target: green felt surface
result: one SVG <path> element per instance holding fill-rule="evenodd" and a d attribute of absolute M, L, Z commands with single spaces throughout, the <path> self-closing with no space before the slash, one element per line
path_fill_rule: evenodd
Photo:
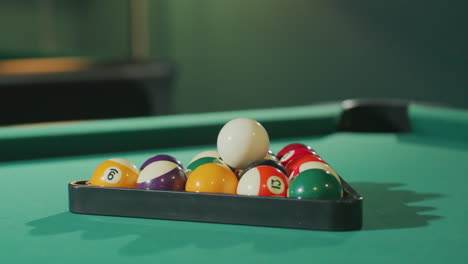
<path fill-rule="evenodd" d="M 305 261 L 327 263 L 349 262 L 354 263 L 440 263 L 444 261 L 463 262 L 468 256 L 466 249 L 468 226 L 465 221 L 468 216 L 466 190 L 468 163 L 468 141 L 466 136 L 453 137 L 448 135 L 467 135 L 467 112 L 444 110 L 427 107 L 412 107 L 409 112 L 416 131 L 406 134 L 338 133 L 300 137 L 278 138 L 272 141 L 271 149 L 276 152 L 285 144 L 298 141 L 311 145 L 327 161 L 364 197 L 364 230 L 348 232 L 330 232 L 157 220 L 81 215 L 68 213 L 67 182 L 89 178 L 94 168 L 103 160 L 114 157 L 126 158 L 139 165 L 148 157 L 157 153 L 173 154 L 186 165 L 197 152 L 215 148 L 215 143 L 198 146 L 148 149 L 114 153 L 72 156 L 5 162 L 0 163 L 0 174 L 3 190 L 0 194 L 0 263 L 60 262 L 65 263 L 229 263 L 247 262 L 264 263 L 288 263 L 292 261 Z M 112 121 L 97 122 L 105 127 L 114 125 Z"/>

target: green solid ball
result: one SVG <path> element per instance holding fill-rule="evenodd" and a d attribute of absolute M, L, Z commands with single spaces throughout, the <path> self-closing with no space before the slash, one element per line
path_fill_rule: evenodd
<path fill-rule="evenodd" d="M 337 178 L 330 173 L 324 170 L 318 169 L 311 169 L 302 172 L 294 178 L 289 187 L 288 192 L 288 197 L 292 198 L 305 199 L 340 199 L 342 195 L 342 188 L 341 184 L 337 179 Z"/>

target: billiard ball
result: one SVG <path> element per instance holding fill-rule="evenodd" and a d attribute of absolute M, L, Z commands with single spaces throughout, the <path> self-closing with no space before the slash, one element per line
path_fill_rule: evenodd
<path fill-rule="evenodd" d="M 336 171 L 327 164 L 317 161 L 308 161 L 310 162 L 305 162 L 301 164 L 293 170 L 289 177 L 289 181 L 291 181 L 298 175 L 302 172 L 311 169 L 321 169 L 329 172 L 334 176 L 335 176 L 337 180 L 341 182 L 341 180 Z"/>
<path fill-rule="evenodd" d="M 141 171 L 139 176 L 137 180 L 137 187 L 141 189 L 168 190 L 179 191 L 184 190 L 186 181 L 186 177 L 184 173 L 184 169 L 177 164 L 172 161 L 166 160 L 157 160 L 144 167 Z"/>
<path fill-rule="evenodd" d="M 127 160 L 119 158 L 115 158 L 104 161 L 97 167 L 92 175 L 90 182 L 91 186 L 109 187 L 126 188 L 135 188 L 137 179 L 139 174 L 139 170 L 134 164 Z"/>
<path fill-rule="evenodd" d="M 303 156 L 310 155 L 316 155 L 314 152 L 308 149 L 295 149 L 297 150 L 292 150 L 287 153 L 280 159 L 280 163 L 284 166 L 285 166 L 291 161 L 296 158 Z"/>
<path fill-rule="evenodd" d="M 273 160 L 267 159 L 263 159 L 265 160 L 258 161 L 251 164 L 244 169 L 238 171 L 238 174 L 240 178 L 242 177 L 244 173 L 251 169 L 255 167 L 262 166 L 262 165 L 267 166 L 273 167 L 279 170 L 284 174 L 286 174 L 286 170 L 285 169 L 280 163 Z"/>
<path fill-rule="evenodd" d="M 161 161 L 169 161 L 175 163 L 181 167 L 184 168 L 183 164 L 175 158 L 172 156 L 164 154 L 158 154 L 160 155 L 156 155 L 148 159 L 141 165 L 140 170 L 143 170 L 145 167 L 154 162 Z"/>
<path fill-rule="evenodd" d="M 266 160 L 272 160 L 279 163 L 279 161 L 277 157 L 272 153 L 269 152 L 264 158 Z"/>
<path fill-rule="evenodd" d="M 340 199 L 342 196 L 342 188 L 340 182 L 336 178 L 336 177 L 329 172 L 321 169 L 310 169 L 302 172 L 294 178 L 294 180 L 290 183 L 288 191 L 288 197 L 292 198 L 303 199 Z"/>
<path fill-rule="evenodd" d="M 201 158 L 191 162 L 187 167 L 187 170 L 193 171 L 194 170 L 198 167 L 204 164 L 209 163 L 216 163 L 225 166 L 227 166 L 223 161 L 218 158 L 212 157 L 203 157 Z"/>
<path fill-rule="evenodd" d="M 269 137 L 267 132 L 263 126 L 258 122 L 254 120 L 246 118 L 239 118 L 230 121 L 223 126 L 218 135 L 217 140 L 217 148 L 222 160 L 231 167 L 237 169 L 242 169 L 252 163 L 263 159 L 269 151 Z"/>
<path fill-rule="evenodd" d="M 188 192 L 214 193 L 227 194 L 235 194 L 238 182 L 236 175 L 227 167 L 219 164 L 213 163 L 208 163 L 200 166 L 191 172 L 190 176 L 187 181 L 185 190 Z"/>
<path fill-rule="evenodd" d="M 287 164 L 285 168 L 286 170 L 286 174 L 290 176 L 293 171 L 302 164 L 308 162 L 316 161 L 319 162 L 326 164 L 327 164 L 322 158 L 317 155 L 308 155 L 304 156 L 298 157 L 292 160 Z"/>
<path fill-rule="evenodd" d="M 291 143 L 293 144 L 289 144 L 281 149 L 276 155 L 277 158 L 280 159 L 287 153 L 292 150 L 301 149 L 308 149 L 312 151 L 313 151 L 311 147 L 304 144 L 298 143 Z"/>
<path fill-rule="evenodd" d="M 190 162 L 191 163 L 195 161 L 196 160 L 206 157 L 220 158 L 218 151 L 214 150 L 207 150 L 209 151 L 205 151 L 201 152 L 194 156 Z"/>
<path fill-rule="evenodd" d="M 241 179 L 239 181 L 237 188 L 237 194 L 241 195 L 256 196 L 275 196 L 286 197 L 288 188 L 288 180 L 285 174 L 279 170 L 275 168 L 270 166 L 265 166 L 263 165 L 252 168 L 245 172 Z"/>
<path fill-rule="evenodd" d="M 213 157 L 203 157 L 201 158 L 196 160 L 190 163 L 185 171 L 186 176 L 189 177 L 192 171 L 204 164 L 210 163 L 214 163 L 219 164 L 225 166 L 230 169 L 221 159 Z"/>

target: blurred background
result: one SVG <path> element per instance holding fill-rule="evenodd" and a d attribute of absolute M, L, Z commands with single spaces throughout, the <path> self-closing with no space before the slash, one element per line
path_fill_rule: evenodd
<path fill-rule="evenodd" d="M 466 0 L 438 1 L 434 0 L 396 1 L 264 0 L 79 0 L 1 0 L 0 5 L 0 87 L 2 91 L 0 111 L 0 125 L 78 119 L 89 119 L 217 111 L 311 104 L 354 98 L 381 98 L 404 99 L 443 104 L 455 107 L 468 108 L 468 21 Z"/>

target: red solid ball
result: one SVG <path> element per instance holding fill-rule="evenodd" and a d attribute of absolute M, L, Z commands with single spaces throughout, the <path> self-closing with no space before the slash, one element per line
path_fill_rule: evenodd
<path fill-rule="evenodd" d="M 281 159 L 284 155 L 290 151 L 298 149 L 308 149 L 313 151 L 311 147 L 301 143 L 293 143 L 284 147 L 277 153 L 276 157 L 279 159 Z"/>
<path fill-rule="evenodd" d="M 297 150 L 292 150 L 287 153 L 280 159 L 280 163 L 284 166 L 286 166 L 288 163 L 296 158 L 309 155 L 316 155 L 314 152 L 308 149 L 295 149 Z"/>

